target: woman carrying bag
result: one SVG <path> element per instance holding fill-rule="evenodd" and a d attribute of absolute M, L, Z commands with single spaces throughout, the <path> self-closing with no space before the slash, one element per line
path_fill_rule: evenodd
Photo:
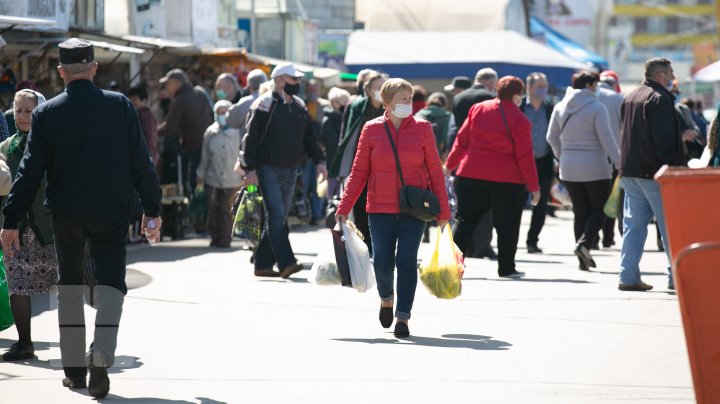
<path fill-rule="evenodd" d="M 417 212 L 424 207 L 438 208 L 435 218 L 441 228 L 450 219 L 450 214 L 444 178 L 432 128 L 429 122 L 415 119 L 412 115 L 413 88 L 410 82 L 396 78 L 385 82 L 380 90 L 385 111 L 383 115 L 366 123 L 363 128 L 347 185 L 337 211 L 337 220 L 344 222 L 367 183 L 367 208 L 374 255 L 374 268 L 381 305 L 379 316 L 381 325 L 387 329 L 393 324 L 393 307 L 395 302 L 394 269 L 398 268 L 397 285 L 397 304 L 394 315 L 397 320 L 394 331 L 396 338 L 409 337 L 408 321 L 410 317 L 417 283 L 417 254 L 426 224 L 428 212 Z M 437 197 L 434 201 L 427 200 L 418 206 L 407 206 L 420 199 L 430 197 L 428 189 Z"/>

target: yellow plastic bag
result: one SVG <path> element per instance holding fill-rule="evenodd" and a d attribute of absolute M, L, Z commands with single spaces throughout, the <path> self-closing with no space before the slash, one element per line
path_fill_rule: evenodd
<path fill-rule="evenodd" d="M 614 218 L 618 218 L 618 210 L 621 209 L 620 198 L 621 190 L 623 189 L 621 181 L 619 175 L 615 180 L 612 189 L 611 193 L 603 208 L 603 211 L 607 217 Z"/>
<path fill-rule="evenodd" d="M 439 298 L 450 299 L 458 297 L 461 293 L 462 288 L 461 279 L 464 272 L 463 258 L 462 254 L 453 241 L 452 234 L 449 225 L 445 225 L 445 227 L 439 230 L 435 243 L 435 247 L 431 254 L 425 257 L 420 266 L 420 279 L 423 284 L 431 294 Z"/>

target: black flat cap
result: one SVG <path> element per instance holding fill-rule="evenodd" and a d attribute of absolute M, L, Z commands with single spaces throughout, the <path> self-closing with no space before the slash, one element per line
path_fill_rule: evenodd
<path fill-rule="evenodd" d="M 457 88 L 465 90 L 472 86 L 472 82 L 468 77 L 464 76 L 458 76 L 453 78 L 452 83 L 444 87 L 444 91 L 451 91 Z"/>
<path fill-rule="evenodd" d="M 94 48 L 92 42 L 83 39 L 71 38 L 59 44 L 59 59 L 60 63 L 65 64 L 88 63 L 94 61 Z"/>

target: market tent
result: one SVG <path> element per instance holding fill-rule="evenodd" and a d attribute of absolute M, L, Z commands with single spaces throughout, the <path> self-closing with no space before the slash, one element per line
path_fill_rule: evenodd
<path fill-rule="evenodd" d="M 606 70 L 610 67 L 608 61 L 598 54 L 585 48 L 580 44 L 565 36 L 548 25 L 537 17 L 532 16 L 530 19 L 530 28 L 532 37 L 541 42 L 575 60 L 584 63 L 589 63 L 601 70 Z"/>
<path fill-rule="evenodd" d="M 720 61 L 717 61 L 701 69 L 695 73 L 692 77 L 693 81 L 706 82 L 720 82 Z"/>
<path fill-rule="evenodd" d="M 478 69 L 485 67 L 490 67 L 496 70 L 500 76 L 513 75 L 524 79 L 528 74 L 538 71 L 546 74 L 551 84 L 558 86 L 569 85 L 573 71 L 584 69 L 595 70 L 592 66 L 576 61 L 544 45 L 512 31 L 468 32 L 422 32 L 418 31 L 386 32 L 357 31 L 350 35 L 345 60 L 345 64 L 351 72 L 357 72 L 365 68 L 372 68 L 389 74 L 393 76 L 411 79 L 447 79 L 457 76 L 473 76 Z"/>

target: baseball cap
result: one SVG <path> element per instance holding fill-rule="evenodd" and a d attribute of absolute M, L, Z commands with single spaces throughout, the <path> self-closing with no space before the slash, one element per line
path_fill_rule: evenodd
<path fill-rule="evenodd" d="M 444 87 L 444 91 L 451 91 L 457 88 L 466 89 L 471 88 L 472 84 L 471 80 L 465 76 L 458 76 L 453 78 L 452 83 Z"/>
<path fill-rule="evenodd" d="M 161 84 L 165 84 L 168 80 L 173 79 L 183 82 L 187 82 L 187 77 L 182 69 L 176 69 L 178 68 L 170 70 L 164 77 L 163 77 L 159 79 L 159 83 Z"/>
<path fill-rule="evenodd" d="M 304 77 L 304 73 L 297 70 L 293 63 L 282 63 L 277 65 L 273 70 L 271 74 L 271 78 L 275 78 L 284 75 L 288 75 L 294 77 Z"/>

